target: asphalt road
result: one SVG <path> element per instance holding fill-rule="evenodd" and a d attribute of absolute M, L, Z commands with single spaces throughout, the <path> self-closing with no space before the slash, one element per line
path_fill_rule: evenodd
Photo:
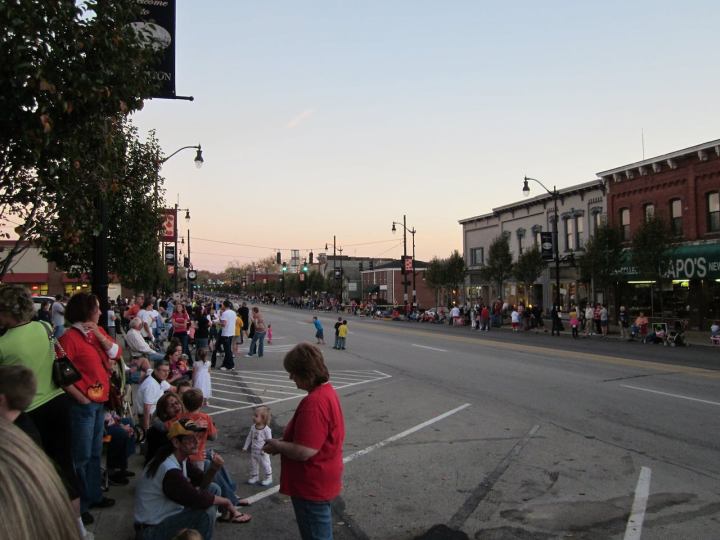
<path fill-rule="evenodd" d="M 558 338 L 543 333 L 473 332 L 466 328 L 370 320 L 349 316 L 348 350 L 332 350 L 332 314 L 322 314 L 328 343 L 323 351 L 343 405 L 346 423 L 344 492 L 335 504 L 335 536 L 339 539 L 428 539 L 663 538 L 708 539 L 720 537 L 720 419 L 720 351 L 707 347 L 671 348 L 615 340 Z M 242 496 L 254 496 L 252 523 L 245 525 L 218 524 L 215 538 L 298 538 L 290 501 L 272 490 L 241 484 L 246 479 L 247 456 L 240 451 L 251 421 L 252 403 L 268 402 L 273 410 L 272 432 L 279 437 L 303 393 L 295 390 L 282 369 L 282 355 L 298 341 L 313 341 L 312 312 L 261 306 L 275 336 L 264 358 L 238 358 L 238 371 L 230 373 L 213 372 L 215 397 L 210 404 L 221 435 L 214 447 L 223 455 Z M 105 531 L 115 527 L 109 518 L 101 518 L 95 537 L 106 538 Z M 280 460 L 273 460 L 277 480 Z M 632 509 L 634 527 L 627 526 Z"/>

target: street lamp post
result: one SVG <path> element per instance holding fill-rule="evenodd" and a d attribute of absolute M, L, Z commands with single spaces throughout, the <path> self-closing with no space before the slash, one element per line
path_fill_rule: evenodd
<path fill-rule="evenodd" d="M 527 181 L 533 181 L 540 185 L 552 198 L 554 207 L 553 228 L 553 234 L 554 256 L 556 280 L 555 309 L 559 310 L 561 305 L 560 290 L 560 267 L 559 244 L 558 221 L 559 219 L 557 203 L 559 195 L 555 185 L 551 191 L 539 180 L 524 176 L 523 195 L 527 198 L 530 194 L 530 189 Z"/>
<path fill-rule="evenodd" d="M 406 224 L 406 215 L 403 215 L 403 223 L 393 221 L 392 226 L 392 233 L 396 232 L 396 225 L 399 225 L 403 227 L 403 254 L 404 252 L 402 269 L 404 289 L 404 301 L 406 305 L 408 301 L 408 282 L 404 264 L 407 256 L 407 243 L 406 235 L 408 231 L 412 236 L 412 276 L 413 280 L 412 284 L 413 288 L 413 296 L 412 303 L 413 309 L 417 304 L 416 276 L 415 255 L 415 242 L 414 237 L 416 232 L 417 232 L 415 228 L 409 229 Z"/>
<path fill-rule="evenodd" d="M 189 209 L 181 209 L 176 202 L 175 207 L 174 234 L 175 253 L 174 256 L 174 290 L 177 294 L 179 285 L 178 268 L 178 233 L 177 216 L 179 211 L 186 211 L 185 220 L 189 223 L 190 218 Z"/>

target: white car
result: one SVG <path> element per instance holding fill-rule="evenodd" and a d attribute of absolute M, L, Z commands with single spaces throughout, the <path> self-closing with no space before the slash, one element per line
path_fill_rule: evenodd
<path fill-rule="evenodd" d="M 55 302 L 55 298 L 51 296 L 33 296 L 32 298 L 36 314 L 40 309 L 40 307 L 43 302 L 48 301 L 50 306 Z"/>

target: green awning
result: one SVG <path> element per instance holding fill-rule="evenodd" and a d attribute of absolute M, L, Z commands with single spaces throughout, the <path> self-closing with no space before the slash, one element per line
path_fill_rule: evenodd
<path fill-rule="evenodd" d="M 713 243 L 682 245 L 671 249 L 670 266 L 665 276 L 670 279 L 682 280 L 687 279 L 720 279 L 720 242 Z M 629 279 L 642 277 L 632 263 L 632 251 L 628 249 L 622 254 L 620 267 L 617 273 L 621 276 Z"/>

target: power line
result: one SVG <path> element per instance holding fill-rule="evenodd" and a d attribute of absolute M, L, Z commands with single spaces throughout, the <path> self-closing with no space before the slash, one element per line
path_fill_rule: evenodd
<path fill-rule="evenodd" d="M 282 250 L 289 251 L 297 248 L 285 248 L 273 246 L 266 246 L 219 240 L 195 237 L 191 237 L 191 240 L 196 241 L 200 241 L 245 247 L 260 249 L 266 249 L 272 251 Z M 343 247 L 350 247 L 372 245 L 393 242 L 397 242 L 396 237 L 391 239 L 381 240 L 364 242 L 348 244 L 344 244 Z M 314 248 L 308 248 L 306 249 L 300 249 L 300 251 L 312 251 Z M 323 249 L 318 249 L 318 251 L 323 251 Z"/>

